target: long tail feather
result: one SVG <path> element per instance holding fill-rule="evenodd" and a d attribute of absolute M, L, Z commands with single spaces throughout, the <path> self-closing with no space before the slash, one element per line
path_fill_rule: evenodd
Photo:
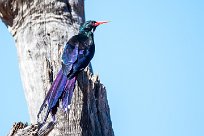
<path fill-rule="evenodd" d="M 38 124 L 39 123 L 43 125 L 46 121 L 48 117 L 50 112 L 51 112 L 52 116 L 55 117 L 56 111 L 56 110 L 58 106 L 59 99 L 62 99 L 62 104 L 64 112 L 65 111 L 67 111 L 68 105 L 72 104 L 71 103 L 71 100 L 73 93 L 76 80 L 76 77 L 69 79 L 63 74 L 62 70 L 60 70 L 57 75 L 56 79 L 54 81 L 43 102 L 43 103 L 40 108 L 39 112 L 37 116 L 38 120 Z M 40 122 L 39 119 L 40 121 L 40 116 L 42 117 Z M 42 114 L 42 111 L 44 111 L 44 114 Z M 40 123 L 41 122 L 43 123 Z"/>
<path fill-rule="evenodd" d="M 63 109 L 65 112 L 70 108 L 68 107 L 71 103 L 71 100 L 73 95 L 74 87 L 75 87 L 76 77 L 73 78 L 67 81 L 66 85 L 64 89 L 64 92 L 62 98 L 62 103 Z"/>
<path fill-rule="evenodd" d="M 67 81 L 67 77 L 63 75 L 63 76 L 60 83 L 56 89 L 57 90 L 54 90 L 49 100 L 48 101 L 49 105 L 48 109 L 50 110 L 55 106 L 63 92 L 65 86 Z"/>
<path fill-rule="evenodd" d="M 51 96 L 53 92 L 54 91 L 55 91 L 58 86 L 59 85 L 61 80 L 63 76 L 62 70 L 60 70 L 57 75 L 56 78 L 53 83 L 46 96 L 40 108 L 39 112 L 37 116 L 38 119 L 39 117 L 39 116 L 45 107 L 49 108 L 48 107 L 49 101 Z"/>
<path fill-rule="evenodd" d="M 52 109 L 57 103 L 59 99 L 59 98 L 62 94 L 64 88 L 67 81 L 67 78 L 64 74 L 63 76 L 62 70 L 60 70 L 57 75 L 57 76 L 48 92 L 43 102 L 43 103 L 40 108 L 39 112 L 37 116 L 38 120 L 38 122 L 40 122 L 39 119 L 40 114 L 42 118 L 45 118 L 41 121 L 46 122 L 47 119 L 49 114 Z M 42 113 L 42 111 L 45 111 L 46 112 L 44 116 Z"/>

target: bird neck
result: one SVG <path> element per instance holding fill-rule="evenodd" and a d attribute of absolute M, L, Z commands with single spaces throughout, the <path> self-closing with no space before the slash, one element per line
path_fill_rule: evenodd
<path fill-rule="evenodd" d="M 82 30 L 78 32 L 80 33 L 78 34 L 81 34 L 88 37 L 88 38 L 92 38 L 93 36 L 93 32 L 92 31 L 88 31 Z"/>
<path fill-rule="evenodd" d="M 93 45 L 94 43 L 94 39 L 93 32 L 91 31 L 79 31 L 79 35 L 82 35 L 82 37 L 87 37 L 89 40 L 89 45 Z"/>

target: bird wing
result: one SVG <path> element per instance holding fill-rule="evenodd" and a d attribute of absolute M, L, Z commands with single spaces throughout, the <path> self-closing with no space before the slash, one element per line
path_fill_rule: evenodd
<path fill-rule="evenodd" d="M 73 63 L 72 74 L 68 77 L 72 77 L 72 76 L 77 74 L 81 71 L 87 67 L 94 55 L 95 51 L 95 45 L 93 44 L 91 45 L 89 45 L 91 46 L 82 50 L 79 50 L 79 52 L 78 56 L 77 61 L 75 61 L 74 65 Z"/>
<path fill-rule="evenodd" d="M 76 45 L 73 45 L 68 42 L 65 47 L 62 55 L 62 70 L 64 75 L 68 75 L 70 72 L 74 63 L 77 59 L 78 55 L 78 49 L 79 51 L 78 46 L 76 42 Z"/>

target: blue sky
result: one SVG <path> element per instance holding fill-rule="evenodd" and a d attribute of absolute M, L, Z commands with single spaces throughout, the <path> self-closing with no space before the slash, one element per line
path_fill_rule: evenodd
<path fill-rule="evenodd" d="M 111 23 L 99 27 L 95 33 L 96 53 L 92 62 L 95 73 L 99 74 L 101 80 L 107 88 L 108 97 L 114 131 L 116 136 L 204 136 L 204 130 L 204 73 L 204 1 L 200 0 L 167 0 L 163 1 L 159 0 L 152 1 L 148 0 L 138 1 L 139 0 L 115 1 L 111 1 L 105 0 L 101 1 L 85 0 L 86 19 L 99 20 L 111 20 Z M 2 96 L 0 100 L 1 105 L 0 116 L 0 135 L 6 135 L 13 122 L 18 121 L 29 121 L 29 117 L 20 79 L 16 51 L 14 42 L 4 25 L 0 22 L 0 60 L 1 64 L 0 71 L 1 78 L 0 81 Z"/>

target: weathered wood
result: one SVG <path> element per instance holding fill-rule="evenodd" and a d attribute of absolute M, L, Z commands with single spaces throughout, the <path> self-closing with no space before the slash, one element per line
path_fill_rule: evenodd
<path fill-rule="evenodd" d="M 79 25 L 84 22 L 84 0 L 8 0 L 0 0 L 0 17 L 7 26 L 9 30 L 14 37 L 18 53 L 18 57 L 21 76 L 30 116 L 31 124 L 36 124 L 36 116 L 40 106 L 48 90 L 60 67 L 60 59 L 65 42 L 72 36 L 78 32 Z M 114 136 L 111 123 L 105 87 L 100 83 L 97 76 L 93 76 L 89 69 L 86 69 L 86 72 L 83 72 L 79 75 L 72 102 L 70 113 L 67 115 L 62 112 L 60 108 L 59 109 L 56 117 L 58 121 L 53 130 L 48 135 L 88 136 Z M 26 129 L 32 128 L 30 125 Z M 18 131 L 16 134 L 20 135 Z"/>

